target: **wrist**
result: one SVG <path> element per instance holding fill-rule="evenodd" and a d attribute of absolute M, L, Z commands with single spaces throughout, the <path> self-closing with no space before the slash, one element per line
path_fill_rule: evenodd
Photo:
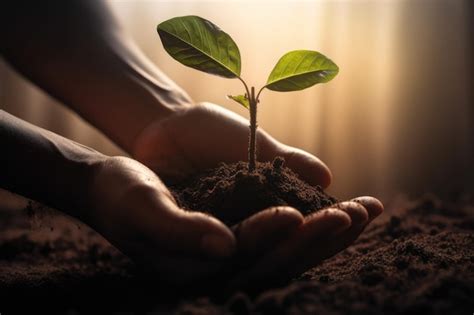
<path fill-rule="evenodd" d="M 35 200 L 74 216 L 80 216 L 81 212 L 88 206 L 89 188 L 96 169 L 106 158 L 103 154 L 53 133 L 30 124 L 4 112 L 0 111 L 0 136 L 4 149 L 0 165 L 0 185 L 4 188 L 13 192 Z"/>
<path fill-rule="evenodd" d="M 110 123 L 114 125 L 110 127 L 111 138 L 118 144 L 128 153 L 133 157 L 137 141 L 141 136 L 150 126 L 168 118 L 185 109 L 192 106 L 192 101 L 186 93 L 176 86 L 161 85 L 155 82 L 151 82 L 147 79 L 141 76 L 134 76 L 134 80 L 133 88 L 129 88 L 127 92 L 122 95 L 118 95 L 115 110 L 115 117 L 118 120 Z M 121 110 L 120 116 L 117 112 Z M 107 128 L 100 128 L 104 130 Z"/>
<path fill-rule="evenodd" d="M 134 97 L 143 104 L 134 107 L 134 112 L 142 117 L 139 124 L 135 125 L 135 130 L 132 136 L 130 145 L 127 149 L 128 153 L 133 156 L 137 141 L 149 127 L 193 105 L 193 102 L 184 90 L 168 78 L 157 73 L 155 69 L 147 69 L 142 67 L 131 72 L 131 76 L 138 90 L 141 90 L 141 97 L 138 93 Z"/>

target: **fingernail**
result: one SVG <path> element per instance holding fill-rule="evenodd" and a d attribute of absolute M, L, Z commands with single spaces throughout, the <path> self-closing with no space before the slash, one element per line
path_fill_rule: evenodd
<path fill-rule="evenodd" d="M 369 220 L 371 220 L 378 216 L 384 211 L 384 207 L 382 203 L 378 199 L 371 197 L 367 197 L 363 196 L 365 197 L 359 197 L 351 200 L 358 203 L 365 207 L 368 211 L 369 215 Z"/>
<path fill-rule="evenodd" d="M 234 244 L 230 241 L 224 237 L 216 234 L 210 234 L 204 236 L 201 241 L 201 246 L 202 250 L 212 256 L 219 257 L 229 257 L 233 254 L 234 250 Z"/>

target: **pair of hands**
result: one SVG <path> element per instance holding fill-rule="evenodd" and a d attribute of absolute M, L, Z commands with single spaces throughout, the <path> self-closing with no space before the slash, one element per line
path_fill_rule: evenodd
<path fill-rule="evenodd" d="M 179 208 L 169 191 L 156 174 L 163 176 L 181 176 L 203 169 L 215 166 L 220 162 L 234 162 L 247 159 L 248 124 L 245 119 L 216 105 L 206 103 L 197 106 L 187 107 L 151 124 L 137 137 L 133 154 L 137 160 L 121 157 L 108 158 L 98 166 L 90 192 L 92 197 L 91 210 L 86 216 L 86 221 L 122 251 L 139 264 L 153 269 L 162 280 L 174 285 L 186 285 L 198 280 L 211 280 L 226 274 L 226 283 L 232 287 L 240 287 L 266 279 L 285 281 L 315 265 L 345 248 L 356 239 L 368 223 L 383 211 L 383 206 L 376 198 L 361 197 L 304 217 L 295 209 L 288 207 L 275 207 L 264 210 L 248 218 L 235 227 L 228 227 L 214 217 L 198 212 L 189 212 Z M 260 129 L 257 136 L 259 160 L 264 161 L 272 160 L 276 156 L 283 156 L 288 166 L 310 184 L 327 187 L 331 179 L 330 171 L 320 160 L 304 151 L 284 145 Z"/>

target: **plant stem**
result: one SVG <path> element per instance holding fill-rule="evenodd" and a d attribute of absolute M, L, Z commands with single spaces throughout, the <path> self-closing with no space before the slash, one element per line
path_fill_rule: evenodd
<path fill-rule="evenodd" d="M 255 97 L 255 90 L 252 85 L 251 90 L 249 97 L 250 113 L 250 127 L 249 125 L 250 130 L 249 141 L 248 156 L 248 160 L 249 172 L 254 172 L 256 165 L 256 140 L 257 122 L 256 118 L 257 114 L 257 101 Z"/>
<path fill-rule="evenodd" d="M 257 94 L 256 98 L 257 104 L 259 101 L 259 97 L 261 93 L 266 87 L 267 86 L 263 86 L 259 91 Z"/>
<path fill-rule="evenodd" d="M 237 77 L 243 84 L 245 88 L 246 92 L 248 96 L 249 98 L 250 96 L 250 92 L 247 85 L 244 80 L 240 77 Z"/>

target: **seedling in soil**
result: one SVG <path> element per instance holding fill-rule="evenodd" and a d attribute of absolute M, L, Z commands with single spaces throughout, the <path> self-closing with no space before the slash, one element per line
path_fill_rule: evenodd
<path fill-rule="evenodd" d="M 248 87 L 247 83 L 241 78 L 241 62 L 239 49 L 231 37 L 210 21 L 197 16 L 184 16 L 170 19 L 159 24 L 157 30 L 166 51 L 175 59 L 186 66 L 211 74 L 227 78 L 237 78 L 243 83 L 245 90 L 244 95 L 228 95 L 228 97 L 248 109 L 250 113 L 250 128 L 248 154 L 248 167 L 250 172 L 255 170 L 257 157 L 256 146 L 257 118 L 257 105 L 260 101 L 260 94 L 265 89 L 282 92 L 302 90 L 319 83 L 326 83 L 335 77 L 339 70 L 337 65 L 331 60 L 318 52 L 309 50 L 300 50 L 290 51 L 281 57 L 270 74 L 265 85 L 256 94 L 254 86 Z"/>

